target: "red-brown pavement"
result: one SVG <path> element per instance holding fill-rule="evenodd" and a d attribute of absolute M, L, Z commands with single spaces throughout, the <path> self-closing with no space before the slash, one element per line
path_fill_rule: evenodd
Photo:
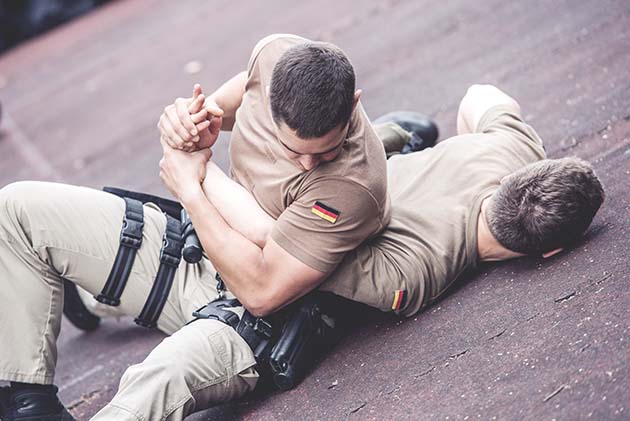
<path fill-rule="evenodd" d="M 111 184 L 165 195 L 157 175 L 160 150 L 155 126 L 161 110 L 177 96 L 187 96 L 197 81 L 209 92 L 238 71 L 243 70 L 255 41 L 272 32 L 288 32 L 336 43 L 348 53 L 357 71 L 364 105 L 371 117 L 396 109 L 419 110 L 436 118 L 444 138 L 454 134 L 457 105 L 467 86 L 477 82 L 497 84 L 520 101 L 527 120 L 538 129 L 552 158 L 575 154 L 593 162 L 607 189 L 607 200 L 582 244 L 549 260 L 529 259 L 485 266 L 465 279 L 452 294 L 416 317 L 403 321 L 374 313 L 309 374 L 308 378 L 293 391 L 252 397 L 193 415 L 189 419 L 494 419 L 628 419 L 630 411 L 630 326 L 629 253 L 630 188 L 630 3 L 624 0 L 503 2 L 497 0 L 432 2 L 424 0 L 290 2 L 156 1 L 116 1 L 0 56 L 0 100 L 3 109 L 0 143 L 0 186 L 21 179 L 53 180 L 96 187 Z M 123 321 L 106 320 L 97 331 L 85 335 L 64 321 L 59 344 L 59 365 L 56 379 L 62 399 L 78 419 L 87 419 L 113 396 L 125 367 L 140 361 L 163 336 Z M 227 169 L 227 136 L 222 137 L 214 159 Z"/>

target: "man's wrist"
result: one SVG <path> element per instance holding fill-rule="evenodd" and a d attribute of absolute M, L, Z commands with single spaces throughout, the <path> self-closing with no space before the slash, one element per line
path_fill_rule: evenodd
<path fill-rule="evenodd" d="M 189 207 L 193 207 L 206 200 L 201 184 L 194 184 L 189 187 L 180 194 L 180 200 L 184 208 L 188 209 Z"/>

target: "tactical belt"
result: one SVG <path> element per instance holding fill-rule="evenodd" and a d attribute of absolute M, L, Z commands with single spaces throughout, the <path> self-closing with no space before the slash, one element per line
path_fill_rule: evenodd
<path fill-rule="evenodd" d="M 142 310 L 140 314 L 135 320 L 138 325 L 150 328 L 154 328 L 167 300 L 175 274 L 180 263 L 183 243 L 181 235 L 181 222 L 166 214 L 167 219 L 167 223 L 163 238 L 163 244 L 160 253 L 160 265 L 151 290 Z"/>
<path fill-rule="evenodd" d="M 155 204 L 165 213 L 175 218 L 179 218 L 182 207 L 180 203 L 172 200 L 149 194 L 132 191 L 110 186 L 105 186 L 103 191 L 113 194 L 122 198 L 129 198 L 137 200 L 143 203 L 151 202 Z"/>
<path fill-rule="evenodd" d="M 126 206 L 120 238 L 120 245 L 111 270 L 107 280 L 101 292 L 96 298 L 101 303 L 112 306 L 118 306 L 124 289 L 135 259 L 136 253 L 142 243 L 142 233 L 144 222 L 143 204 L 139 201 L 131 198 L 124 197 Z"/>
<path fill-rule="evenodd" d="M 144 224 L 143 203 L 149 201 L 169 206 L 169 212 L 165 214 L 167 221 L 160 253 L 160 264 L 153 285 L 141 312 L 135 320 L 138 325 L 154 328 L 168 298 L 175 274 L 181 259 L 183 242 L 181 234 L 181 221 L 170 214 L 180 214 L 175 205 L 182 207 L 174 202 L 154 196 L 106 187 L 105 191 L 119 196 L 124 199 L 126 206 L 118 251 L 108 278 L 101 292 L 96 298 L 99 302 L 113 306 L 118 306 L 132 268 L 136 254 L 142 243 L 142 232 Z"/>

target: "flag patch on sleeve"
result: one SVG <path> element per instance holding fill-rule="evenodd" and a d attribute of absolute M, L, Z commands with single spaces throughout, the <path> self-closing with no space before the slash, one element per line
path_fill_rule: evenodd
<path fill-rule="evenodd" d="M 397 311 L 403 306 L 406 300 L 406 296 L 407 296 L 406 290 L 397 290 L 395 291 L 394 300 L 392 306 L 392 310 Z"/>
<path fill-rule="evenodd" d="M 340 212 L 318 201 L 316 201 L 312 208 L 312 213 L 334 224 L 337 220 L 339 216 Z"/>

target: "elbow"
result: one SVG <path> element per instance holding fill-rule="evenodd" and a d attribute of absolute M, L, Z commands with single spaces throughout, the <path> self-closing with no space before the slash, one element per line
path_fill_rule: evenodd
<path fill-rule="evenodd" d="M 283 306 L 278 301 L 278 294 L 274 295 L 267 289 L 264 291 L 252 291 L 248 296 L 240 300 L 241 304 L 255 317 L 264 317 L 273 313 Z"/>
<path fill-rule="evenodd" d="M 261 299 L 256 297 L 252 297 L 246 301 L 241 300 L 241 304 L 255 317 L 265 317 L 271 314 L 275 311 L 275 307 L 270 305 L 269 301 Z"/>
<path fill-rule="evenodd" d="M 267 243 L 271 236 L 271 232 L 272 224 L 263 224 L 257 228 L 252 234 L 255 244 L 259 246 L 263 250 Z"/>
<path fill-rule="evenodd" d="M 271 314 L 273 312 L 263 308 L 251 309 L 247 308 L 247 309 L 251 315 L 257 318 L 263 318 Z"/>

